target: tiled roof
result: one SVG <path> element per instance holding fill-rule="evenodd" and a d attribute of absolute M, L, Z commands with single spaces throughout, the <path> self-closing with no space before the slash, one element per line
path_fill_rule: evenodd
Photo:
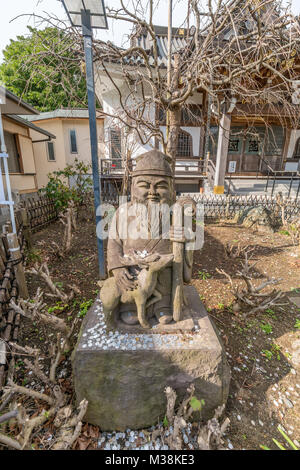
<path fill-rule="evenodd" d="M 41 113 L 37 116 L 32 115 L 28 116 L 24 116 L 27 120 L 32 121 L 39 121 L 48 119 L 59 118 L 89 118 L 88 109 L 80 108 L 77 109 L 75 108 L 72 109 L 58 109 L 53 111 L 47 112 L 43 112 Z"/>
<path fill-rule="evenodd" d="M 154 26 L 156 37 L 157 46 L 158 54 L 158 65 L 165 67 L 167 66 L 168 48 L 168 28 L 161 26 Z M 187 30 L 182 28 L 172 28 L 172 53 L 183 51 L 186 47 L 187 43 Z M 135 37 L 132 41 L 132 46 L 136 45 L 141 47 L 148 52 L 151 59 L 153 58 L 153 50 L 152 39 L 147 31 L 145 31 Z"/>

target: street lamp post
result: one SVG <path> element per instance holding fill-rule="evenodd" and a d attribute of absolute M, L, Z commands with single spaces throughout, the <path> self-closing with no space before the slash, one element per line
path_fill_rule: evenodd
<path fill-rule="evenodd" d="M 81 27 L 84 40 L 84 44 L 86 68 L 86 75 L 88 99 L 89 120 L 91 148 L 93 179 L 94 195 L 94 199 L 96 218 L 96 228 L 101 220 L 101 216 L 99 215 L 97 210 L 100 205 L 101 199 L 101 188 L 99 176 L 98 147 L 96 111 L 95 90 L 92 41 L 93 35 L 92 28 L 103 29 L 108 29 L 107 19 L 105 11 L 104 0 L 61 0 L 73 27 Z M 97 239 L 98 259 L 100 279 L 105 279 L 106 275 L 104 256 L 104 246 L 103 239 L 98 231 Z"/>

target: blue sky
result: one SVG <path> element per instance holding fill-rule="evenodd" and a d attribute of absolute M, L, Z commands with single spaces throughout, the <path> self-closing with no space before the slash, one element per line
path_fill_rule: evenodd
<path fill-rule="evenodd" d="M 24 14 L 30 15 L 33 13 L 42 15 L 46 11 L 60 18 L 64 18 L 65 14 L 64 10 L 59 0 L 0 0 L 5 6 L 1 8 L 0 19 L 0 62 L 2 59 L 1 51 L 4 49 L 11 39 L 15 39 L 16 36 L 26 34 L 27 30 L 26 28 L 28 24 L 33 26 L 34 22 L 33 18 L 29 16 L 18 16 Z M 105 40 L 110 40 L 120 45 L 125 39 L 128 32 L 128 23 L 118 21 L 113 23 L 109 21 L 109 31 L 101 31 L 97 33 L 97 37 L 100 37 Z M 182 18 L 186 17 L 186 10 L 187 0 L 173 0 L 175 5 L 173 18 L 174 26 L 180 26 L 182 22 Z M 167 10 L 168 0 L 157 0 L 158 7 L 154 19 L 154 24 L 167 25 Z M 295 14 L 300 14 L 300 4 L 299 0 L 292 0 L 293 10 Z M 119 4 L 119 0 L 106 0 L 106 5 L 115 6 Z M 143 0 L 146 5 L 148 0 Z"/>

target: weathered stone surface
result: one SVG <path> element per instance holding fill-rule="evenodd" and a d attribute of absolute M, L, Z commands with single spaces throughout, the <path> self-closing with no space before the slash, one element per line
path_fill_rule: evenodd
<path fill-rule="evenodd" d="M 298 297 L 294 296 L 295 297 L 290 296 L 289 297 L 290 301 L 295 304 L 299 309 L 300 307 L 300 296 L 296 296 Z"/>
<path fill-rule="evenodd" d="M 0 338 L 0 365 L 5 365 L 6 363 L 6 343 L 2 340 Z"/>
<path fill-rule="evenodd" d="M 98 299 L 88 313 L 81 331 L 81 335 L 73 356 L 73 366 L 76 395 L 78 401 L 86 398 L 89 402 L 88 410 L 85 418 L 87 422 L 97 425 L 103 430 L 123 430 L 127 428 L 136 429 L 144 428 L 157 423 L 165 414 L 166 404 L 164 390 L 167 385 L 175 389 L 180 400 L 190 384 L 194 383 L 196 396 L 205 400 L 203 415 L 205 419 L 211 416 L 215 408 L 226 401 L 228 394 L 230 374 L 222 345 L 195 288 L 185 286 L 185 295 L 188 300 L 192 324 L 186 320 L 181 331 L 180 322 L 175 324 L 172 329 L 170 324 L 163 333 L 160 326 L 146 331 L 122 332 L 109 331 L 105 323 L 101 304 Z"/>
<path fill-rule="evenodd" d="M 280 224 L 278 218 L 274 217 L 270 210 L 261 205 L 256 207 L 248 208 L 238 211 L 233 220 L 235 223 L 240 224 L 245 227 L 259 231 L 265 232 L 265 231 L 273 233 Z"/>

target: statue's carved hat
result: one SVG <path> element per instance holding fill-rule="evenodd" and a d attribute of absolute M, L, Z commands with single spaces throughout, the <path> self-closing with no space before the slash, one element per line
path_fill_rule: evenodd
<path fill-rule="evenodd" d="M 145 153 L 136 158 L 136 165 L 134 170 L 132 174 L 133 177 L 143 175 L 157 175 L 173 177 L 172 169 L 170 165 L 171 161 L 172 161 L 170 157 L 161 152 L 157 150 L 152 150 Z"/>

